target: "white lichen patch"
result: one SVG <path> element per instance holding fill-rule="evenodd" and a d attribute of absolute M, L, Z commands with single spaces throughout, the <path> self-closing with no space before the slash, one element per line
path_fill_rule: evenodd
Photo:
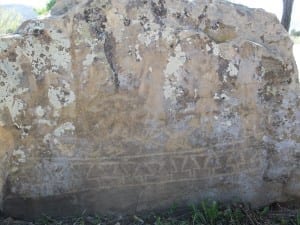
<path fill-rule="evenodd" d="M 9 46 L 5 40 L 3 39 L 1 39 L 0 44 L 0 52 L 2 52 L 8 48 Z"/>
<path fill-rule="evenodd" d="M 50 120 L 43 119 L 40 119 L 36 122 L 39 124 L 50 126 L 54 125 L 53 124 Z"/>
<path fill-rule="evenodd" d="M 173 43 L 176 38 L 174 29 L 172 28 L 167 27 L 162 30 L 161 31 L 161 27 L 156 23 L 147 23 L 147 27 L 145 29 L 148 31 L 139 34 L 138 37 L 139 42 L 147 47 L 152 43 L 158 41 L 161 34 L 162 39 L 166 41 L 169 44 Z"/>
<path fill-rule="evenodd" d="M 70 85 L 70 84 L 65 81 L 63 81 L 63 86 L 61 87 L 56 87 L 50 86 L 49 90 L 48 91 L 48 95 L 49 101 L 54 108 L 56 109 L 60 109 L 64 107 L 69 105 L 75 101 L 76 97 L 75 98 L 75 93 L 71 90 Z"/>
<path fill-rule="evenodd" d="M 53 134 L 55 137 L 59 137 L 66 133 L 67 132 L 71 132 L 73 135 L 73 131 L 75 131 L 75 125 L 74 127 L 73 123 L 69 122 L 67 122 L 61 125 L 57 128 L 54 130 Z"/>
<path fill-rule="evenodd" d="M 209 52 L 211 51 L 211 47 L 207 44 L 206 45 L 206 51 Z"/>
<path fill-rule="evenodd" d="M 21 114 L 25 107 L 25 102 L 24 104 L 23 100 L 19 99 L 15 99 L 8 103 L 11 103 L 11 106 L 9 108 L 10 113 L 13 120 L 14 121 L 17 116 Z"/>
<path fill-rule="evenodd" d="M 219 97 L 218 93 L 215 93 L 213 99 L 216 100 L 220 100 L 220 95 Z"/>
<path fill-rule="evenodd" d="M 153 41 L 158 40 L 159 36 L 158 37 L 157 33 L 151 32 L 153 33 L 142 33 L 138 35 L 138 37 L 139 41 L 148 47 Z"/>
<path fill-rule="evenodd" d="M 167 27 L 167 29 L 166 27 L 162 33 L 162 38 L 167 41 L 168 45 L 169 44 L 173 43 L 176 38 L 175 36 L 175 32 L 173 28 L 171 28 Z"/>
<path fill-rule="evenodd" d="M 180 74 L 179 71 L 182 66 L 183 66 L 186 61 L 186 55 L 182 50 L 181 46 L 179 45 L 177 45 L 175 49 L 175 56 L 173 56 L 169 57 L 167 66 L 164 72 L 165 74 L 165 75 L 169 76 L 173 75 L 178 78 L 179 78 Z"/>
<path fill-rule="evenodd" d="M 34 113 L 37 118 L 37 119 L 34 120 L 34 123 L 39 125 L 43 125 L 52 126 L 56 125 L 55 119 L 54 121 L 46 119 L 47 117 L 47 111 L 51 111 L 51 107 L 49 106 L 48 106 L 44 108 L 43 107 L 39 105 L 40 106 L 38 106 L 34 109 Z"/>
<path fill-rule="evenodd" d="M 219 44 L 214 43 L 216 42 L 211 42 L 211 44 L 206 44 L 206 50 L 207 52 L 211 52 L 214 54 L 212 55 L 219 56 L 220 54 L 220 49 L 218 45 Z"/>
<path fill-rule="evenodd" d="M 54 41 L 55 39 L 56 44 L 60 45 L 58 46 L 63 46 L 64 48 L 69 49 L 71 47 L 71 43 L 69 37 L 67 36 L 62 32 L 63 33 L 57 32 L 51 32 L 51 37 Z"/>
<path fill-rule="evenodd" d="M 21 74 L 17 73 L 17 68 L 19 68 L 14 65 L 15 64 L 7 61 L 7 60 L 3 60 L 1 61 L 0 72 L 0 112 L 6 109 L 10 112 L 11 117 L 12 121 L 15 121 L 17 116 L 21 114 L 23 111 L 25 107 L 25 103 L 18 97 L 28 91 L 28 88 L 24 88 L 20 87 L 20 82 L 21 84 L 20 78 Z M 5 123 L 7 122 L 2 120 L 1 115 L 0 118 L 0 123 L 4 125 L 7 124 Z"/>
<path fill-rule="evenodd" d="M 25 163 L 26 161 L 26 157 L 24 151 L 23 151 L 19 149 L 15 150 L 14 150 L 12 154 L 13 157 L 15 158 L 16 162 L 21 163 Z"/>
<path fill-rule="evenodd" d="M 35 114 L 39 117 L 43 117 L 45 115 L 45 111 L 41 106 L 37 106 L 39 107 L 36 107 L 35 112 Z"/>
<path fill-rule="evenodd" d="M 220 123 L 221 125 L 227 127 L 231 127 L 233 125 L 231 121 L 229 120 L 221 122 Z"/>
<path fill-rule="evenodd" d="M 139 42 L 143 44 L 147 47 L 153 42 L 157 41 L 159 38 L 160 27 L 159 24 L 155 23 L 148 23 L 144 24 L 144 29 L 148 31 L 139 34 L 138 37 Z M 139 21 L 138 23 L 140 23 Z"/>
<path fill-rule="evenodd" d="M 47 31 L 43 31 L 48 37 L 41 36 L 39 39 L 33 35 L 30 35 L 26 38 L 24 47 L 17 47 L 16 50 L 17 55 L 24 55 L 28 57 L 32 63 L 32 73 L 38 78 L 43 77 L 45 73 L 53 71 L 58 70 L 62 68 L 66 71 L 70 69 L 71 65 L 71 57 L 68 51 L 70 47 L 70 42 L 69 38 L 63 36 L 63 33 L 54 32 Z M 43 30 L 44 28 L 43 24 L 29 24 L 27 30 L 28 33 L 32 33 L 35 30 Z M 45 43 L 42 39 L 49 39 L 50 43 Z"/>
<path fill-rule="evenodd" d="M 177 100 L 176 99 L 181 96 L 182 96 L 183 92 L 183 90 L 179 88 L 181 80 L 181 68 L 184 64 L 186 61 L 186 55 L 182 50 L 181 46 L 177 45 L 175 49 L 175 56 L 170 56 L 168 60 L 168 63 L 165 70 L 164 69 L 165 78 L 165 82 L 163 87 L 165 100 L 166 99 L 170 100 L 171 104 L 176 104 Z"/>
<path fill-rule="evenodd" d="M 230 98 L 230 97 L 223 93 L 220 95 L 220 96 L 222 100 L 229 100 Z"/>
<path fill-rule="evenodd" d="M 213 99 L 216 100 L 221 100 L 225 101 L 230 100 L 230 97 L 224 93 L 218 94 L 219 93 L 215 93 Z"/>
<path fill-rule="evenodd" d="M 43 143 L 46 144 L 52 143 L 56 145 L 60 145 L 60 143 L 59 138 L 63 136 L 63 135 L 67 133 L 73 135 L 76 128 L 75 127 L 72 122 L 67 122 L 63 124 L 62 124 L 59 126 L 51 133 L 46 134 L 43 139 Z"/>
<path fill-rule="evenodd" d="M 50 142 L 52 135 L 50 134 L 46 134 L 43 139 L 43 143 L 46 144 L 48 144 Z"/>
<path fill-rule="evenodd" d="M 90 54 L 89 54 L 86 56 L 84 61 L 83 62 L 83 66 L 87 67 L 91 65 L 93 63 L 94 59 L 96 56 L 96 55 L 92 53 Z"/>
<path fill-rule="evenodd" d="M 89 41 L 90 48 L 90 52 L 86 55 L 84 60 L 82 64 L 85 68 L 89 67 L 94 61 L 95 57 L 99 57 L 101 53 L 98 52 L 100 51 L 95 51 L 95 48 L 96 50 L 98 44 L 100 44 L 96 41 L 91 41 L 90 43 Z"/>
<path fill-rule="evenodd" d="M 228 67 L 226 71 L 227 71 L 229 76 L 231 77 L 235 77 L 237 76 L 239 71 L 235 64 L 234 65 L 231 61 L 228 65 Z"/>
<path fill-rule="evenodd" d="M 139 44 L 135 45 L 135 51 L 136 61 L 138 62 L 142 61 L 142 58 L 139 51 L 139 45 L 137 45 Z"/>
<path fill-rule="evenodd" d="M 213 53 L 215 56 L 219 56 L 220 54 L 220 49 L 218 45 L 216 43 L 212 42 L 212 47 Z"/>
<path fill-rule="evenodd" d="M 45 25 L 42 21 L 38 20 L 37 20 L 30 22 L 26 24 L 26 25 L 23 29 L 24 32 L 28 34 L 33 34 L 35 30 L 41 30 L 45 29 Z"/>

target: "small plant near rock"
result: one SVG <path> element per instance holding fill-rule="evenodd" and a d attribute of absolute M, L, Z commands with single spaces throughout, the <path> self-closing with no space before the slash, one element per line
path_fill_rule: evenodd
<path fill-rule="evenodd" d="M 300 37 L 300 30 L 296 31 L 298 30 L 292 29 L 290 33 L 292 36 Z"/>
<path fill-rule="evenodd" d="M 200 207 L 197 207 L 193 206 L 193 224 L 198 225 L 216 225 L 219 218 L 222 214 L 222 213 L 219 209 L 217 202 L 213 201 L 214 202 L 203 201 L 202 203 L 201 201 Z"/>
<path fill-rule="evenodd" d="M 38 9 L 35 9 L 36 12 L 40 15 L 44 15 L 48 13 L 52 8 L 55 4 L 56 2 L 56 0 L 49 0 L 46 5 L 46 7 Z"/>
<path fill-rule="evenodd" d="M 295 221 L 294 220 L 293 225 L 300 225 L 300 209 L 296 216 Z"/>
<path fill-rule="evenodd" d="M 224 219 L 229 222 L 229 224 L 235 225 L 239 225 L 243 223 L 245 219 L 245 215 L 244 214 L 240 208 L 232 208 L 228 207 L 224 212 Z"/>

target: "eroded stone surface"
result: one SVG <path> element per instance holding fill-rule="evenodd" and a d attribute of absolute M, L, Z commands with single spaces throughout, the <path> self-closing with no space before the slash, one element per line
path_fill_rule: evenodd
<path fill-rule="evenodd" d="M 240 199 L 258 205 L 299 196 L 300 103 L 297 70 L 292 54 L 292 42 L 275 17 L 261 10 L 254 10 L 222 1 L 212 1 L 132 0 L 86 0 L 82 1 L 58 1 L 50 18 L 25 22 L 14 36 L 0 37 L 0 159 L 1 185 L 4 212 L 16 216 L 57 215 L 61 213 L 72 214 L 86 210 L 90 213 L 97 212 L 127 213 L 169 206 L 173 202 L 180 204 L 192 203 L 206 197 L 221 200 Z"/>

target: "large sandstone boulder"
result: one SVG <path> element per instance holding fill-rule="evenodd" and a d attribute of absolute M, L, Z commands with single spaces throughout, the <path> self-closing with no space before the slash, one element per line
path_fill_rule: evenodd
<path fill-rule="evenodd" d="M 275 17 L 259 9 L 251 9 L 223 1 L 211 0 L 188 1 L 184 0 L 84 0 L 80 1 L 58 1 L 53 11 L 53 16 L 42 20 L 27 21 L 19 29 L 16 35 L 1 37 L 0 42 L 0 165 L 1 204 L 5 213 L 19 217 L 38 216 L 44 213 L 51 215 L 66 215 L 80 213 L 84 210 L 88 213 L 126 213 L 167 207 L 175 202 L 180 205 L 190 204 L 208 198 L 223 201 L 238 200 L 250 202 L 255 206 L 300 197 L 300 103 L 297 70 L 292 53 L 292 43 L 288 35 Z"/>

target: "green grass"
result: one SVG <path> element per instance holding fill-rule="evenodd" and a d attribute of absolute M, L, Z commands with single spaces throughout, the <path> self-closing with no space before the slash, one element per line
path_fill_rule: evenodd
<path fill-rule="evenodd" d="M 12 33 L 14 33 L 21 24 L 23 20 L 23 19 L 22 15 L 18 13 L 14 10 L 5 9 L 0 7 L 0 35 Z M 36 10 L 39 15 L 43 15 L 48 13 L 52 8 L 56 2 L 56 0 L 49 0 L 46 6 L 45 7 L 40 9 L 36 9 Z"/>
<path fill-rule="evenodd" d="M 55 4 L 56 2 L 56 0 L 49 0 L 45 7 L 44 8 L 36 9 L 34 10 L 40 15 L 44 15 L 48 13 L 52 8 Z"/>
<path fill-rule="evenodd" d="M 300 44 L 300 36 L 291 36 L 292 41 L 293 39 L 294 44 Z"/>
<path fill-rule="evenodd" d="M 168 210 L 158 213 L 148 212 L 147 214 L 137 215 L 133 215 L 125 217 L 103 216 L 96 215 L 92 216 L 89 216 L 83 213 L 77 217 L 61 219 L 56 219 L 46 216 L 43 217 L 35 222 L 29 224 L 36 225 L 114 225 L 118 224 L 123 225 L 300 225 L 300 210 L 299 205 L 277 203 L 258 209 L 252 209 L 250 205 L 241 203 L 229 204 L 231 205 L 220 204 L 214 201 L 204 201 L 200 203 L 189 207 L 181 208 L 174 205 Z M 0 224 L 16 224 L 24 224 L 18 220 L 14 223 L 9 219 L 5 220 L 0 218 Z"/>
<path fill-rule="evenodd" d="M 195 225 L 300 225 L 300 209 L 282 207 L 279 203 L 268 206 L 258 209 L 252 209 L 249 205 L 241 204 L 234 204 L 227 206 L 221 205 L 216 202 L 203 201 L 197 206 L 193 205 L 191 211 L 186 214 L 182 217 L 175 214 L 173 216 L 167 215 L 162 215 L 158 217 L 154 223 L 150 223 L 148 224 L 161 225 L 178 225 L 182 224 Z"/>
<path fill-rule="evenodd" d="M 195 206 L 192 207 L 193 211 L 192 218 L 192 224 L 215 225 L 216 225 L 218 220 L 223 216 L 220 209 L 219 208 L 218 204 L 214 201 L 212 202 L 202 201 L 199 207 Z"/>
<path fill-rule="evenodd" d="M 0 7 L 0 35 L 3 34 L 14 33 L 16 30 L 20 25 L 23 20 L 22 16 L 14 10 L 5 9 Z"/>

